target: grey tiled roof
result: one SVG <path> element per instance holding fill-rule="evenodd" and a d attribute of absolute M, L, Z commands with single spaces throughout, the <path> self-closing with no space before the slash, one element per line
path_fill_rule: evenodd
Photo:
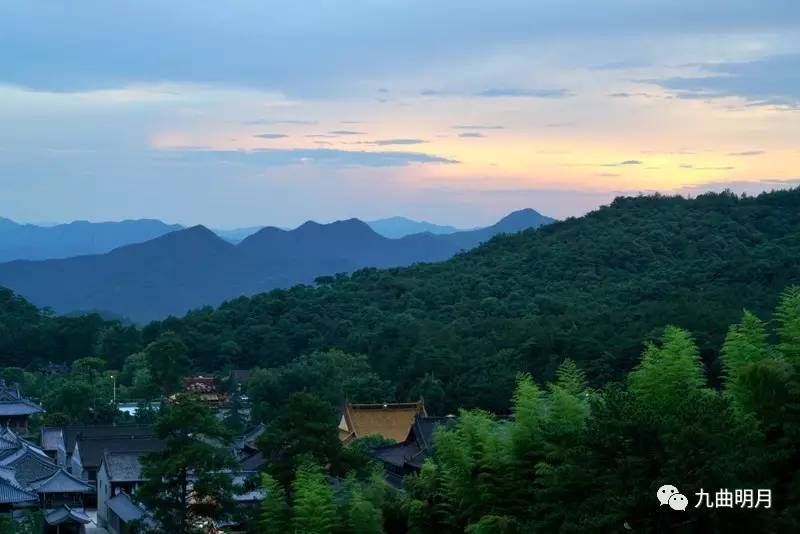
<path fill-rule="evenodd" d="M 56 451 L 60 445 L 63 445 L 63 430 L 59 427 L 42 427 L 41 432 L 41 446 L 43 450 L 50 451 Z"/>
<path fill-rule="evenodd" d="M 62 427 L 63 436 L 65 448 L 68 453 L 72 453 L 78 438 L 100 438 L 127 437 L 136 436 L 140 437 L 147 436 L 154 436 L 155 432 L 152 426 L 135 424 L 136 425 L 71 425 Z"/>
<path fill-rule="evenodd" d="M 44 410 L 40 407 L 32 402 L 25 399 L 21 399 L 17 400 L 0 400 L 0 416 L 13 416 L 30 415 L 43 412 Z"/>
<path fill-rule="evenodd" d="M 85 512 L 85 511 L 79 508 L 72 508 L 66 505 L 60 507 L 52 510 L 45 511 L 45 521 L 50 525 L 58 525 L 66 523 L 73 523 L 86 524 L 91 523 L 91 520 Z"/>
<path fill-rule="evenodd" d="M 91 492 L 92 488 L 81 480 L 68 473 L 64 469 L 60 469 L 48 478 L 34 482 L 29 487 L 37 493 L 86 493 Z"/>
<path fill-rule="evenodd" d="M 41 452 L 29 445 L 22 445 L 18 451 L 0 460 L 0 465 L 14 469 L 15 477 L 22 487 L 28 486 L 33 482 L 41 480 L 49 477 L 59 470 L 59 467 L 49 458 Z"/>
<path fill-rule="evenodd" d="M 36 494 L 26 491 L 17 485 L 6 479 L 0 477 L 0 504 L 10 504 L 30 502 L 38 502 L 39 498 Z"/>
<path fill-rule="evenodd" d="M 38 501 L 38 496 L 34 493 L 24 490 L 15 477 L 15 473 L 12 468 L 0 467 L 0 504 L 7 504 L 22 503 L 34 501 Z"/>
<path fill-rule="evenodd" d="M 145 452 L 138 451 L 136 452 L 106 452 L 103 459 L 110 480 L 116 482 L 131 482 L 143 480 L 141 472 L 141 457 Z"/>
<path fill-rule="evenodd" d="M 78 438 L 77 446 L 80 456 L 81 462 L 84 468 L 99 468 L 102 461 L 103 455 L 107 452 L 157 452 L 164 449 L 164 442 L 154 437 L 114 437 Z"/>
<path fill-rule="evenodd" d="M 128 494 L 123 492 L 111 498 L 107 503 L 107 506 L 124 522 L 128 522 L 141 519 L 145 515 L 143 510 L 133 502 Z"/>

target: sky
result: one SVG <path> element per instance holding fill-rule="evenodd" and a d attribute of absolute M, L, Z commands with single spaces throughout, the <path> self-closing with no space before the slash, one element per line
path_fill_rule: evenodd
<path fill-rule="evenodd" d="M 800 3 L 795 0 L 491 0 L 317 0 L 141 1 L 133 2 L 0 0 L 0 111 L 0 216 L 26 222 L 158 218 L 173 223 L 231 227 L 270 224 L 289 227 L 310 219 L 323 222 L 355 216 L 367 220 L 396 215 L 461 226 L 487 225 L 512 210 L 528 207 L 558 218 L 580 215 L 623 194 L 659 192 L 693 195 L 726 188 L 751 194 L 800 184 Z"/>

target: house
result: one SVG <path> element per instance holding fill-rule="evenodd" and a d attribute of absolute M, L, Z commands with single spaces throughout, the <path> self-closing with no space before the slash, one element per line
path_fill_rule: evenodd
<path fill-rule="evenodd" d="M 130 495 L 124 492 L 121 492 L 116 495 L 107 501 L 106 515 L 103 526 L 112 534 L 123 534 L 127 532 L 130 525 L 134 522 L 140 522 L 145 524 L 149 528 L 155 530 L 157 524 L 144 508 L 134 502 Z M 98 509 L 98 521 L 100 521 L 100 513 Z"/>
<path fill-rule="evenodd" d="M 0 431 L 0 511 L 11 511 L 22 508 L 38 507 L 42 509 L 46 525 L 46 532 L 80 532 L 83 526 L 90 521 L 84 510 L 84 497 L 92 492 L 91 486 L 69 473 L 61 467 L 39 447 L 21 437 L 9 428 Z"/>
<path fill-rule="evenodd" d="M 427 415 L 422 400 L 414 403 L 376 404 L 353 404 L 348 402 L 344 405 L 339 425 L 339 437 L 342 443 L 346 445 L 355 439 L 376 435 L 389 440 L 400 442 L 405 440 L 410 431 L 416 416 L 421 415 Z"/>
<path fill-rule="evenodd" d="M 235 438 L 232 444 L 232 448 L 235 459 L 239 462 L 241 469 L 245 471 L 258 471 L 263 465 L 265 461 L 257 445 L 257 439 L 264 432 L 266 428 L 262 422 L 258 425 L 244 433 L 242 436 Z"/>
<path fill-rule="evenodd" d="M 115 435 L 101 435 L 79 436 L 76 440 L 71 459 L 70 470 L 76 476 L 91 483 L 95 483 L 97 479 L 97 474 L 102 462 L 103 457 L 106 452 L 156 452 L 164 449 L 164 442 L 153 435 L 121 434 Z"/>
<path fill-rule="evenodd" d="M 7 427 L 18 433 L 27 434 L 28 430 L 28 421 L 29 417 L 35 414 L 45 412 L 42 408 L 36 404 L 22 397 L 20 390 L 19 384 L 7 385 L 4 379 L 0 379 L 0 426 Z"/>
<path fill-rule="evenodd" d="M 71 425 L 59 427 L 42 427 L 41 432 L 41 448 L 50 456 L 54 458 L 59 465 L 69 470 L 72 464 L 72 456 L 78 438 L 133 436 L 154 436 L 154 430 L 150 425 L 130 424 L 123 425 Z"/>
<path fill-rule="evenodd" d="M 125 524 L 135 519 L 140 519 L 143 514 L 135 514 L 133 510 L 140 508 L 131 502 L 129 497 L 117 499 L 120 494 L 130 496 L 144 480 L 142 475 L 141 458 L 147 451 L 131 451 L 129 452 L 104 452 L 97 478 L 97 509 L 98 525 L 112 530 L 116 527 L 120 533 Z M 113 501 L 116 511 L 109 508 Z M 116 512 L 116 517 L 112 516 Z"/>
<path fill-rule="evenodd" d="M 184 388 L 186 392 L 197 394 L 201 400 L 213 406 L 219 406 L 223 404 L 227 401 L 226 395 L 218 391 L 213 377 L 198 376 L 194 377 L 189 377 L 184 379 Z"/>
<path fill-rule="evenodd" d="M 414 419 L 412 427 L 406 438 L 399 443 L 371 448 L 370 455 L 383 463 L 386 480 L 395 487 L 402 487 L 402 480 L 406 475 L 419 472 L 424 462 L 433 453 L 434 433 L 438 427 L 454 424 L 457 419 L 455 416 L 437 417 L 432 417 L 417 415 Z"/>

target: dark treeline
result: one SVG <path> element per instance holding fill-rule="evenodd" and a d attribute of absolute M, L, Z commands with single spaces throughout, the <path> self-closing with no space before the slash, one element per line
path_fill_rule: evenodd
<path fill-rule="evenodd" d="M 418 395 L 442 398 L 441 411 L 453 411 L 459 407 L 479 407 L 497 412 L 507 411 L 517 372 L 524 371 L 549 379 L 565 356 L 579 363 L 593 385 L 620 378 L 635 364 L 645 342 L 658 338 L 667 322 L 692 331 L 713 383 L 719 384 L 721 371 L 718 349 L 727 328 L 745 305 L 761 316 L 770 313 L 782 288 L 800 280 L 796 259 L 800 254 L 800 189 L 744 198 L 728 193 L 703 195 L 695 199 L 657 196 L 622 198 L 584 217 L 556 223 L 540 229 L 496 238 L 476 249 L 444 262 L 389 270 L 364 269 L 351 275 L 321 277 L 317 287 L 301 286 L 240 299 L 150 324 L 140 330 L 96 317 L 52 317 L 3 292 L 0 310 L 0 352 L 7 365 L 27 366 L 94 355 L 105 357 L 111 368 L 120 368 L 125 357 L 147 346 L 166 331 L 175 331 L 188 348 L 193 367 L 203 370 L 282 366 L 305 354 L 333 349 L 367 356 L 370 369 L 392 385 L 394 398 L 405 399 Z"/>

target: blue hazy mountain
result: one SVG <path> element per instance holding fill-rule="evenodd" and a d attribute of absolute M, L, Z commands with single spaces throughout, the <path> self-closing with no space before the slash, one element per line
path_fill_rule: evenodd
<path fill-rule="evenodd" d="M 302 283 L 312 283 L 317 277 L 369 267 L 389 267 L 444 260 L 461 251 L 470 249 L 500 233 L 510 233 L 547 224 L 553 220 L 532 210 L 524 210 L 510 215 L 488 228 L 440 235 L 421 233 L 390 239 L 380 235 L 362 221 L 353 219 L 326 224 L 308 222 L 293 230 L 266 227 L 235 245 L 202 226 L 181 229 L 142 243 L 127 245 L 103 254 L 38 261 L 21 260 L 0 264 L 0 286 L 8 287 L 38 306 L 51 308 L 58 313 L 94 309 L 115 313 L 139 322 L 184 313 L 191 309 L 206 305 L 215 305 L 229 299 Z"/>
<path fill-rule="evenodd" d="M 222 238 L 234 244 L 236 244 L 265 227 L 263 226 L 253 226 L 249 227 L 229 229 L 213 229 L 212 231 Z"/>
<path fill-rule="evenodd" d="M 41 226 L 29 224 L 20 224 L 8 219 L 0 218 L 0 261 L 8 261 L 18 259 L 35 259 L 64 258 L 82 255 L 104 253 L 125 245 L 147 241 L 182 228 L 178 225 L 170 225 L 158 220 L 146 219 L 96 223 L 85 221 L 78 221 L 50 226 Z"/>
<path fill-rule="evenodd" d="M 396 216 L 387 218 L 366 222 L 373 230 L 384 237 L 393 238 L 400 238 L 409 235 L 427 232 L 433 234 L 451 234 L 461 230 L 453 226 L 439 225 L 425 221 L 418 221 L 400 216 Z"/>

